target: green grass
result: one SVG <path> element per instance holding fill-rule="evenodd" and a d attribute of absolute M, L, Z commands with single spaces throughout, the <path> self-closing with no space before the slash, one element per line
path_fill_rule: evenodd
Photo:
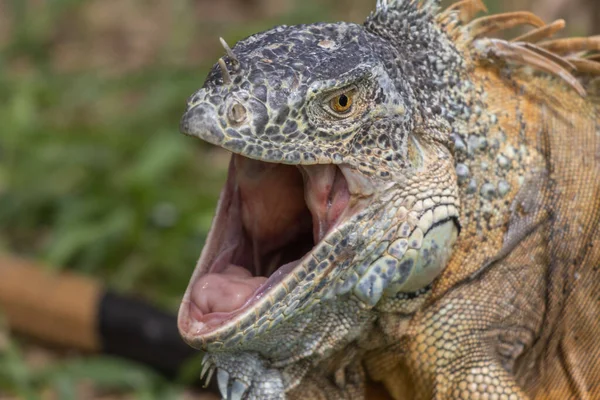
<path fill-rule="evenodd" d="M 52 2 L 52 13 L 41 18 L 22 9 L 23 2 L 16 1 L 12 3 L 19 27 L 7 47 L 0 54 L 0 251 L 15 252 L 41 261 L 57 269 L 69 269 L 104 280 L 111 287 L 122 292 L 134 292 L 167 309 L 175 310 L 199 253 L 210 222 L 224 172 L 222 163 L 214 166 L 212 151 L 198 141 L 178 134 L 178 121 L 187 97 L 200 85 L 207 68 L 181 65 L 151 65 L 124 75 L 112 76 L 96 71 L 84 71 L 66 74 L 53 69 L 44 45 L 46 35 L 77 2 Z M 44 389 L 51 388 L 60 399 L 76 399 L 82 382 L 92 382 L 97 391 L 134 394 L 138 398 L 175 398 L 181 389 L 141 366 L 108 357 L 74 357 L 59 359 L 46 366 L 32 366 L 26 355 L 31 349 L 12 337 L 0 352 L 0 392 L 35 400 Z"/>

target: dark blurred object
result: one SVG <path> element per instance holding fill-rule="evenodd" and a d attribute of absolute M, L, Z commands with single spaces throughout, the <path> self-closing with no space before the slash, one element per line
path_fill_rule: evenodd
<path fill-rule="evenodd" d="M 97 309 L 97 330 L 100 342 L 100 348 L 104 353 L 123 357 L 150 365 L 169 378 L 176 378 L 181 367 L 187 360 L 194 356 L 197 352 L 183 343 L 178 333 L 176 317 L 166 313 L 144 302 L 130 297 L 126 297 L 107 291 L 101 295 Z"/>
<path fill-rule="evenodd" d="M 5 256 L 0 258 L 0 308 L 7 318 L 10 326 L 16 331 L 44 342 L 89 352 L 100 352 L 125 358 L 145 364 L 171 379 L 177 378 L 182 367 L 199 353 L 182 342 L 177 329 L 176 317 L 139 300 L 107 291 L 94 280 L 68 273 L 49 273 L 31 262 Z M 217 393 L 217 387 L 210 387 L 210 391 Z M 194 385 L 199 386 L 201 382 L 197 380 Z"/>

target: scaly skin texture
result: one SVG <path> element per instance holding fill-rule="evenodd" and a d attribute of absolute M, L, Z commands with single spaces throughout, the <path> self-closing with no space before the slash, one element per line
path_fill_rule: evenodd
<path fill-rule="evenodd" d="M 539 45 L 509 42 L 484 37 L 494 31 L 524 23 L 540 27 L 542 22 L 527 13 L 472 20 L 481 3 L 466 0 L 441 13 L 435 1 L 382 0 L 363 26 L 340 23 L 276 28 L 238 43 L 224 65 L 214 67 L 204 87 L 190 98 L 181 130 L 248 158 L 292 165 L 335 164 L 368 183 L 352 194 L 360 210 L 329 234 L 312 255 L 248 313 L 213 333 L 199 337 L 183 333 L 189 344 L 207 351 L 207 370 L 216 370 L 224 396 L 234 399 L 363 399 L 371 381 L 380 382 L 394 399 L 455 399 L 600 398 L 600 344 L 597 338 L 600 310 L 600 120 L 600 67 L 582 53 L 600 50 L 600 40 L 549 42 L 543 33 L 529 37 Z M 355 96 L 351 115 L 336 115 L 322 105 L 350 87 Z"/>

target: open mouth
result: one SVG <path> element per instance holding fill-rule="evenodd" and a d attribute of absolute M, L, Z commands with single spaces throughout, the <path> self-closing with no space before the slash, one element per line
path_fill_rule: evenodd
<path fill-rule="evenodd" d="M 348 167 L 331 165 L 292 166 L 258 161 L 234 154 L 230 162 L 228 180 L 222 192 L 212 228 L 183 300 L 179 321 L 180 329 L 185 336 L 203 335 L 217 329 L 249 308 L 270 290 L 275 287 L 305 259 L 310 256 L 312 249 L 335 227 L 358 212 L 360 200 L 351 194 L 358 191 L 365 193 L 365 183 L 356 178 Z"/>

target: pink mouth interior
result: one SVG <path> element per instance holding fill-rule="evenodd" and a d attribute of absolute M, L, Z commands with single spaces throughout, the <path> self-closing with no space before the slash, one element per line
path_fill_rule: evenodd
<path fill-rule="evenodd" d="M 300 262 L 336 223 L 349 204 L 350 196 L 347 182 L 339 168 L 333 165 L 293 166 L 261 162 L 233 155 L 227 184 L 221 196 L 221 203 L 198 267 L 200 274 L 194 276 L 189 291 L 189 316 L 193 320 L 214 326 L 228 319 L 251 304 L 279 282 Z"/>

